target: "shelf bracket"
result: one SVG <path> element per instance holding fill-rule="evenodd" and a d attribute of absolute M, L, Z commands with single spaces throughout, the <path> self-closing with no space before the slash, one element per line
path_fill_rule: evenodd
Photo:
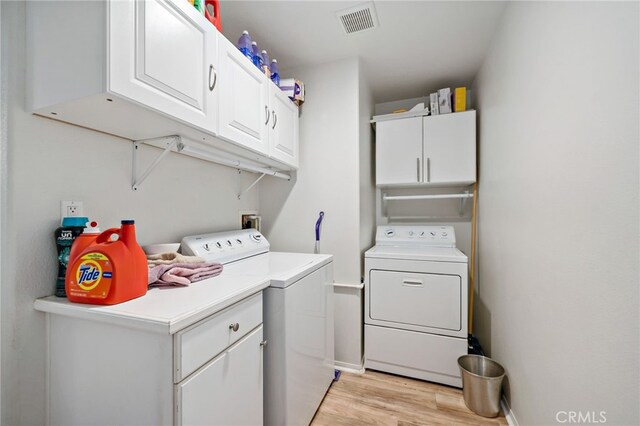
<path fill-rule="evenodd" d="M 459 216 L 462 217 L 464 213 L 464 210 L 466 206 L 467 201 L 469 197 L 469 192 L 467 189 L 464 193 L 466 196 L 462 198 L 460 198 L 460 205 Z"/>
<path fill-rule="evenodd" d="M 240 192 L 237 197 L 239 201 L 243 195 L 245 194 L 255 186 L 262 178 L 266 176 L 266 173 L 262 173 L 258 178 L 245 189 L 240 191 Z"/>
<path fill-rule="evenodd" d="M 132 186 L 132 191 L 137 191 L 143 182 L 160 162 L 164 159 L 167 154 L 181 142 L 181 137 L 174 135 L 161 138 L 157 138 L 134 141 L 133 145 Z M 141 144 L 151 141 L 161 140 L 166 141 L 167 145 L 163 151 L 149 166 L 139 177 L 137 176 L 138 160 L 138 150 Z"/>

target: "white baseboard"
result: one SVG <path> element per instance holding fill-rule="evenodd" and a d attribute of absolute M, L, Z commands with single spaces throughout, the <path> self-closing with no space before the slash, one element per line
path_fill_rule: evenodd
<path fill-rule="evenodd" d="M 334 365 L 336 369 L 349 373 L 360 374 L 364 374 L 365 370 L 363 362 L 359 364 L 354 364 L 341 362 L 339 361 L 335 361 Z"/>
<path fill-rule="evenodd" d="M 519 426 L 519 424 L 512 409 L 511 408 L 503 395 L 501 399 L 501 408 L 504 415 L 509 425 L 510 426 Z"/>

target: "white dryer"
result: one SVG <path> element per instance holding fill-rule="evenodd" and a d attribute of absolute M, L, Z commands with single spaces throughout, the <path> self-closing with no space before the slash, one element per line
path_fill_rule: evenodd
<path fill-rule="evenodd" d="M 376 235 L 376 245 L 365 253 L 365 368 L 383 371 L 458 387 L 462 385 L 457 358 L 467 353 L 468 325 L 468 257 L 456 248 L 455 232 L 452 226 L 379 226 Z"/>
<path fill-rule="evenodd" d="M 271 252 L 269 243 L 258 231 L 251 229 L 185 237 L 182 242 L 182 253 L 201 256 L 210 261 L 217 261 L 224 264 L 223 275 L 230 276 L 236 275 L 243 276 L 251 275 L 262 276 L 270 280 L 270 286 L 263 291 L 264 313 L 264 338 L 268 343 L 264 352 L 264 424 L 269 426 L 308 425 L 313 417 L 334 377 L 333 272 L 333 257 L 329 255 L 296 253 Z"/>

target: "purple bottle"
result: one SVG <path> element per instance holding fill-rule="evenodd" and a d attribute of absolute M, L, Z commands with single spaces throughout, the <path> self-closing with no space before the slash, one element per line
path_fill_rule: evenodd
<path fill-rule="evenodd" d="M 242 53 L 244 55 L 250 59 L 248 60 L 252 60 L 252 42 L 249 33 L 245 30 L 242 34 L 238 41 L 237 47 Z"/>

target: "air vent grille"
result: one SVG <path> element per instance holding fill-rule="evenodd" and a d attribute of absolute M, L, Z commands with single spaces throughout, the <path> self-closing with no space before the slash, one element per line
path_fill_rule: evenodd
<path fill-rule="evenodd" d="M 346 35 L 370 30 L 378 26 L 378 21 L 373 2 L 354 7 L 336 13 L 344 31 Z"/>

